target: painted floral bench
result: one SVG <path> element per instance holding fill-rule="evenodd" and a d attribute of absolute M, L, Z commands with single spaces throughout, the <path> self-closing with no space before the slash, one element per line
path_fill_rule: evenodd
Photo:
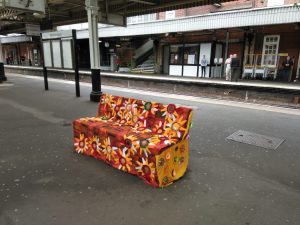
<path fill-rule="evenodd" d="M 156 187 L 164 187 L 183 176 L 188 166 L 188 147 L 189 129 L 191 124 L 192 112 L 191 108 L 179 107 L 173 104 L 165 105 L 154 102 L 149 102 L 128 98 L 103 94 L 99 106 L 97 117 L 85 118 L 78 119 L 73 122 L 74 136 L 74 148 L 76 152 L 91 156 L 104 161 L 110 165 L 118 169 L 138 176 L 143 179 L 146 183 Z"/>

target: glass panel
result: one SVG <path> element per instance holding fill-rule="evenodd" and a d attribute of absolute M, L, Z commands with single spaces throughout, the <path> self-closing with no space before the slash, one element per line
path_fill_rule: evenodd
<path fill-rule="evenodd" d="M 262 63 L 267 66 L 275 66 L 277 61 L 277 56 L 276 56 L 278 48 L 279 37 L 277 36 L 265 36 L 264 48 L 263 55 Z"/>
<path fill-rule="evenodd" d="M 174 45 L 170 47 L 170 64 L 178 65 L 182 65 L 183 51 L 183 45 Z"/>
<path fill-rule="evenodd" d="M 61 49 L 60 40 L 54 40 L 52 41 L 52 45 L 53 61 L 53 67 L 58 68 L 62 68 L 61 51 Z"/>
<path fill-rule="evenodd" d="M 184 54 L 183 61 L 184 59 L 184 64 L 189 65 L 193 65 L 198 64 L 199 50 L 199 46 L 197 45 L 188 45 L 186 46 L 185 46 L 184 50 Z"/>

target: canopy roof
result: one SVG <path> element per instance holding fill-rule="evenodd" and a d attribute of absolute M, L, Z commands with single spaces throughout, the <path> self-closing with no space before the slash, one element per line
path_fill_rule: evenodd
<path fill-rule="evenodd" d="M 19 32 L 23 31 L 26 23 L 40 24 L 42 20 L 48 19 L 52 21 L 54 25 L 63 25 L 83 22 L 87 22 L 87 14 L 85 8 L 85 0 L 46 0 L 46 9 L 45 13 L 40 13 L 24 12 L 12 9 L 5 8 L 0 10 L 0 17 L 1 33 Z M 158 13 L 158 12 L 205 5 L 214 4 L 219 4 L 223 2 L 231 1 L 233 0 L 180 0 L 182 1 L 174 0 L 98 0 L 100 8 L 100 10 L 103 14 L 108 13 L 116 14 L 128 17 L 137 15 L 153 13 Z M 30 2 L 39 1 L 41 0 L 24 0 Z"/>

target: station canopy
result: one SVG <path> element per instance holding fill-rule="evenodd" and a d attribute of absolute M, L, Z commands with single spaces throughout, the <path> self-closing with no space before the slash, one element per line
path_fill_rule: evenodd
<path fill-rule="evenodd" d="M 87 20 L 87 13 L 85 7 L 85 0 L 46 0 L 45 2 L 42 0 L 0 0 L 0 33 L 4 34 L 16 32 L 25 32 L 25 24 L 41 24 L 42 27 L 72 24 L 86 22 Z M 122 16 L 123 18 L 138 15 L 155 13 L 172 10 L 213 4 L 221 6 L 221 3 L 233 0 L 151 0 L 98 0 L 98 3 L 100 8 L 100 23 L 109 23 L 107 15 L 113 15 Z M 89 0 L 92 1 L 97 1 L 97 0 Z"/>

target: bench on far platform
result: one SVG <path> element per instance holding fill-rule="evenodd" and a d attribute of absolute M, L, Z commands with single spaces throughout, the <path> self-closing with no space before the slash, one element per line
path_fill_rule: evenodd
<path fill-rule="evenodd" d="M 98 113 L 96 117 L 83 118 L 73 121 L 74 137 L 74 148 L 76 152 L 94 157 L 94 158 L 102 160 L 113 167 L 126 172 L 137 175 L 150 185 L 157 187 L 163 187 L 169 185 L 183 176 L 187 170 L 189 153 L 188 140 L 192 117 L 192 109 L 184 107 L 178 107 L 174 104 L 165 105 L 154 102 L 148 102 L 140 100 L 110 95 L 111 94 L 102 94 L 99 106 Z"/>

